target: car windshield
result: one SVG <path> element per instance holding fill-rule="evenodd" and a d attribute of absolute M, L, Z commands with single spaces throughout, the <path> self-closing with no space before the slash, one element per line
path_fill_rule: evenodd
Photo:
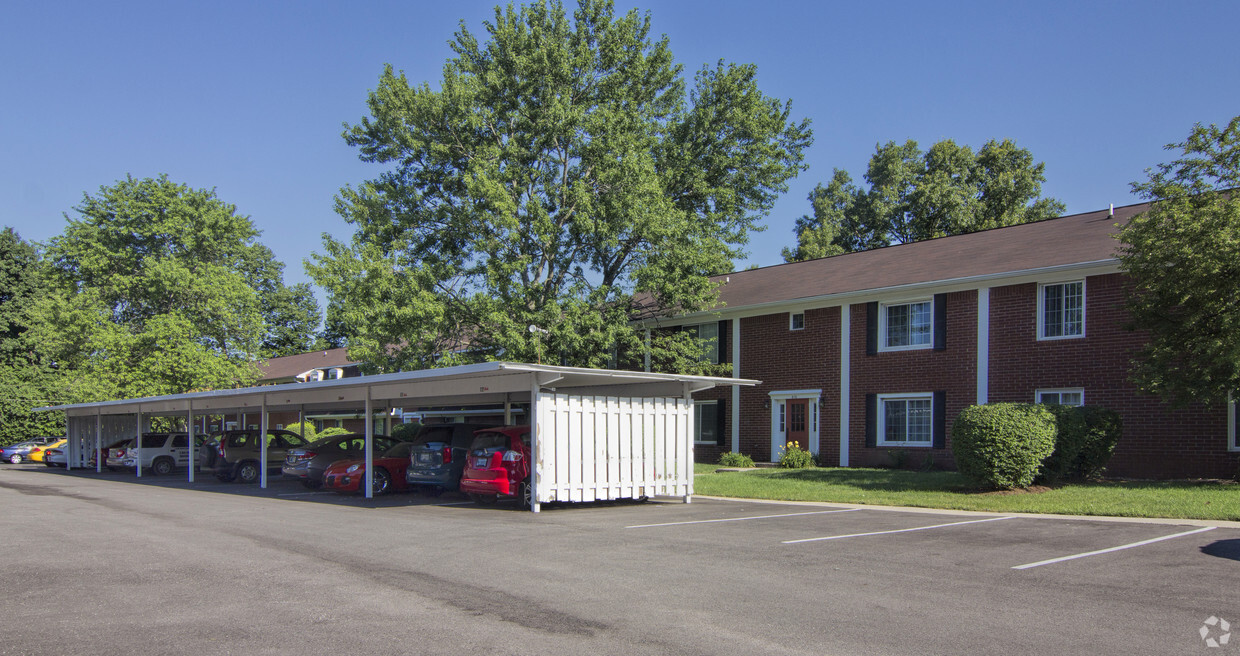
<path fill-rule="evenodd" d="M 402 458 L 409 457 L 414 443 L 406 442 L 400 442 L 393 446 L 383 453 L 383 457 L 388 458 Z"/>

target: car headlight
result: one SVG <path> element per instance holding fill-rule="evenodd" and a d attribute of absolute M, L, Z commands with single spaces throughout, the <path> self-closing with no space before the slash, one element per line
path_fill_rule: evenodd
<path fill-rule="evenodd" d="M 363 466 L 360 464 L 355 464 L 350 466 L 346 469 L 346 473 L 354 473 Z"/>

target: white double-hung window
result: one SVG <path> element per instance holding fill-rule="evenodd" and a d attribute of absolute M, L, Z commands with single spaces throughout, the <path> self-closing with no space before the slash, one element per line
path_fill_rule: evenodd
<path fill-rule="evenodd" d="M 877 400 L 878 446 L 931 446 L 933 437 L 933 396 L 930 392 L 916 394 L 879 394 Z"/>
<path fill-rule="evenodd" d="M 693 334 L 700 341 L 703 350 L 702 359 L 712 364 L 719 364 L 720 360 L 719 343 L 719 324 L 715 322 L 685 326 L 685 330 Z"/>
<path fill-rule="evenodd" d="M 1068 282 L 1042 285 L 1039 289 L 1038 339 L 1057 339 L 1083 337 L 1085 330 L 1085 306 L 1084 281 Z"/>
<path fill-rule="evenodd" d="M 880 350 L 899 350 L 925 348 L 931 348 L 933 344 L 933 301 L 928 299 L 919 301 L 896 304 L 885 304 L 881 306 L 879 320 Z"/>

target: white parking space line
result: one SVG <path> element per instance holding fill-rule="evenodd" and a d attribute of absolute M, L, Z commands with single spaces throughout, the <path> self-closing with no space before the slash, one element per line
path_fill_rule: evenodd
<path fill-rule="evenodd" d="M 1113 552 L 1146 545 L 1162 541 L 1199 533 L 1216 529 L 1218 527 L 1210 526 L 1185 532 L 1141 541 L 1109 548 L 1030 563 L 1011 567 L 1014 569 L 1021 570 L 1081 558 Z"/>
<path fill-rule="evenodd" d="M 848 508 L 846 509 L 841 509 L 792 513 L 771 515 L 718 519 L 675 522 L 641 525 L 626 526 L 625 529 L 660 527 L 710 523 L 730 522 L 751 520 L 811 515 L 851 512 L 861 510 L 860 508 Z"/>
<path fill-rule="evenodd" d="M 971 520 L 934 525 L 902 529 L 864 533 L 829 536 L 783 541 L 782 544 L 794 544 L 808 542 L 833 540 L 849 538 L 873 536 L 908 532 L 963 525 L 1012 519 L 1015 517 L 1009 516 L 1002 516 L 976 520 Z"/>

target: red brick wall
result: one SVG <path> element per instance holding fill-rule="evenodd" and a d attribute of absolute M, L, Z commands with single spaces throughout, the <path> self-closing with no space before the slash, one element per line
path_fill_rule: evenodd
<path fill-rule="evenodd" d="M 1129 380 L 1128 365 L 1143 341 L 1143 335 L 1123 329 L 1127 316 L 1122 306 L 1124 282 L 1120 274 L 1087 277 L 1085 284 L 1085 338 L 1037 341 L 1037 284 L 996 287 L 991 290 L 989 401 L 1034 402 L 1036 389 L 1075 387 L 1083 388 L 1085 402 L 1119 411 L 1124 423 L 1123 435 L 1107 470 L 1108 475 L 1148 478 L 1227 477 L 1236 473 L 1236 455 L 1227 452 L 1226 408 L 1210 410 L 1200 407 L 1174 409 L 1153 396 L 1141 393 Z"/>
<path fill-rule="evenodd" d="M 931 349 L 866 354 L 867 314 L 865 304 L 851 305 L 850 366 L 850 428 L 849 432 L 850 466 L 884 466 L 892 464 L 894 453 L 902 450 L 897 447 L 866 448 L 865 444 L 866 426 L 866 394 L 907 393 L 945 391 L 947 448 L 903 447 L 909 464 L 921 464 L 929 453 L 938 467 L 953 467 L 950 433 L 953 419 L 963 408 L 976 402 L 977 292 L 972 290 L 947 294 L 946 327 L 946 349 L 939 351 Z"/>
<path fill-rule="evenodd" d="M 820 449 L 826 462 L 838 463 L 838 448 L 840 357 L 840 308 L 806 310 L 804 330 L 789 330 L 789 316 L 787 312 L 741 319 L 740 377 L 762 380 L 759 386 L 741 388 L 740 451 L 760 461 L 772 460 L 771 409 L 766 406 L 771 391 L 801 389 L 822 389 L 819 421 Z"/>

